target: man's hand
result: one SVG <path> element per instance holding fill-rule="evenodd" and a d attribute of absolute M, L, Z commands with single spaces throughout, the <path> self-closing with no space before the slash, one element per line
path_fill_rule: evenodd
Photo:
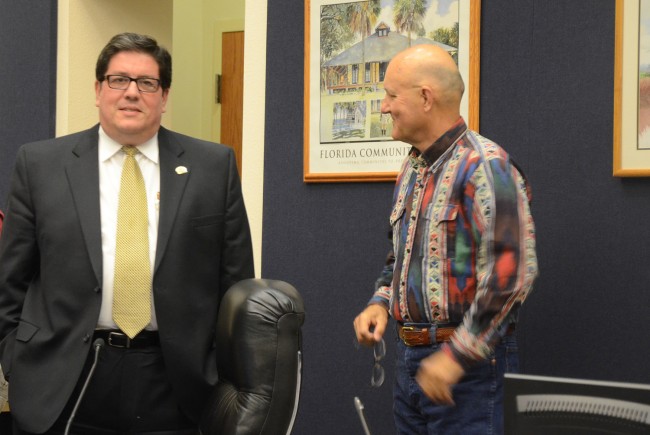
<path fill-rule="evenodd" d="M 354 319 L 354 327 L 358 342 L 367 346 L 371 346 L 380 341 L 385 331 L 388 321 L 388 310 L 381 305 L 377 304 L 371 304 Z"/>
<path fill-rule="evenodd" d="M 425 394 L 435 403 L 443 405 L 454 405 L 451 391 L 451 387 L 460 381 L 464 374 L 464 370 L 460 364 L 454 360 L 454 358 L 443 351 L 437 351 L 430 356 L 422 360 L 418 371 L 415 378 Z"/>

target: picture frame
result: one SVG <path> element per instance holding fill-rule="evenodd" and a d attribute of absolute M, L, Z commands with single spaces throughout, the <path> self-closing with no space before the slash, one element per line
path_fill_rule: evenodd
<path fill-rule="evenodd" d="M 637 0 L 616 0 L 615 37 L 613 148 L 613 176 L 618 177 L 641 177 L 650 176 L 650 4 Z"/>
<path fill-rule="evenodd" d="M 466 88 L 461 105 L 461 114 L 471 129 L 478 130 L 479 121 L 480 45 L 480 0 L 453 0 L 442 2 L 420 2 L 413 0 L 414 4 L 428 4 L 419 19 L 408 22 L 395 20 L 397 0 L 305 0 L 304 124 L 304 182 L 361 182 L 394 181 L 400 166 L 412 146 L 390 138 L 392 122 L 389 115 L 379 113 L 383 96 L 383 77 L 390 58 L 410 44 L 431 43 L 442 45 L 457 60 Z M 409 2 L 401 0 L 401 7 Z"/>

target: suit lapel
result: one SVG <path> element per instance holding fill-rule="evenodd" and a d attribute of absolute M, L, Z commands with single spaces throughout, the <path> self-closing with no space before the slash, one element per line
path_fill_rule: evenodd
<path fill-rule="evenodd" d="M 158 236 L 154 269 L 155 274 L 163 256 L 169 240 L 182 196 L 189 177 L 191 173 L 177 173 L 177 168 L 188 165 L 181 158 L 184 152 L 184 149 L 174 134 L 162 127 L 161 127 L 158 134 L 160 165 L 160 198 L 159 219 Z"/>
<path fill-rule="evenodd" d="M 102 283 L 102 257 L 101 224 L 99 190 L 98 141 L 98 125 L 81 134 L 72 151 L 72 156 L 65 169 L 91 262 L 98 283 Z M 159 132 L 160 174 L 160 202 L 158 235 L 154 273 L 157 269 L 167 246 L 183 192 L 190 174 L 176 174 L 176 168 L 187 165 L 180 158 L 185 151 L 173 134 L 161 127 Z"/>
<path fill-rule="evenodd" d="M 98 143 L 98 125 L 82 133 L 72 150 L 72 155 L 65 167 L 67 177 L 72 194 L 90 259 L 98 283 L 102 283 L 102 257 L 101 224 L 99 190 Z"/>

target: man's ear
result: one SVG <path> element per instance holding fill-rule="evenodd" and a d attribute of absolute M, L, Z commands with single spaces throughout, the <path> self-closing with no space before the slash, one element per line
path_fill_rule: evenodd
<path fill-rule="evenodd" d="M 96 107 L 99 107 L 99 100 L 101 89 L 102 83 L 98 81 L 95 81 L 95 87 L 96 99 L 95 103 Z"/>
<path fill-rule="evenodd" d="M 421 98 L 422 96 L 423 108 L 426 111 L 430 111 L 434 104 L 434 93 L 432 88 L 428 86 L 423 86 L 420 90 Z"/>
<path fill-rule="evenodd" d="M 164 89 L 162 93 L 162 112 L 165 113 L 166 111 L 166 106 L 168 99 L 170 88 L 166 88 L 168 89 Z"/>

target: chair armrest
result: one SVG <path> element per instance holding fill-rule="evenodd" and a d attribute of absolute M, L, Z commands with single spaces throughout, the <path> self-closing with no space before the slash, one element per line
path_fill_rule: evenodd
<path fill-rule="evenodd" d="M 301 385 L 302 355 L 301 329 L 305 314 L 302 298 L 295 288 L 283 281 L 260 279 L 248 279 L 236 284 L 225 294 L 220 307 L 216 333 L 217 361 L 219 380 L 211 396 L 201 422 L 201 429 L 204 435 L 220 433 L 238 435 L 270 435 L 290 433 L 295 418 Z"/>

